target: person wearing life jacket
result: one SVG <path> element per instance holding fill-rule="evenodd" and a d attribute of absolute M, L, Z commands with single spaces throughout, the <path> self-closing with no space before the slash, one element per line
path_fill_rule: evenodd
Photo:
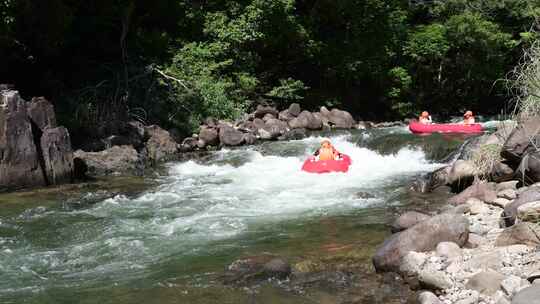
<path fill-rule="evenodd" d="M 466 125 L 473 124 L 475 123 L 475 119 L 472 111 L 466 111 L 464 115 L 464 122 L 462 122 Z"/>
<path fill-rule="evenodd" d="M 423 111 L 420 116 L 418 120 L 421 124 L 431 124 L 432 122 L 432 121 L 431 117 L 427 111 Z"/>
<path fill-rule="evenodd" d="M 317 158 L 314 160 L 319 160 L 323 161 L 330 160 L 339 160 L 341 157 L 341 153 L 338 152 L 333 146 L 328 138 L 324 138 L 321 142 L 321 146 L 313 155 Z"/>

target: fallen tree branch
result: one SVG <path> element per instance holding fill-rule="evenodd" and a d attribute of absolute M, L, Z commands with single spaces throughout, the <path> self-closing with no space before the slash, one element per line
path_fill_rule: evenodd
<path fill-rule="evenodd" d="M 178 83 L 184 88 L 188 91 L 192 92 L 191 91 L 191 89 L 189 89 L 187 85 L 181 80 L 172 76 L 168 75 L 164 72 L 160 70 L 159 69 L 154 67 L 153 70 L 157 72 L 159 74 L 165 78 L 169 80 L 172 80 Z"/>

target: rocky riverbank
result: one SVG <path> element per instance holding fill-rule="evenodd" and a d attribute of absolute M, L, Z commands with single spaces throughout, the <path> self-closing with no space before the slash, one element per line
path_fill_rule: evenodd
<path fill-rule="evenodd" d="M 398 217 L 392 227 L 394 234 L 379 247 L 373 257 L 373 263 L 378 272 L 397 272 L 413 290 L 417 290 L 417 303 L 424 304 L 454 303 L 463 304 L 484 303 L 511 304 L 540 303 L 540 254 L 538 250 L 540 243 L 540 188 L 536 156 L 540 131 L 540 118 L 534 117 L 521 122 L 516 126 L 504 126 L 495 133 L 472 140 L 454 163 L 435 172 L 430 176 L 428 190 L 444 185 L 465 189 L 448 200 L 448 206 L 435 215 L 412 212 L 407 212 Z"/>

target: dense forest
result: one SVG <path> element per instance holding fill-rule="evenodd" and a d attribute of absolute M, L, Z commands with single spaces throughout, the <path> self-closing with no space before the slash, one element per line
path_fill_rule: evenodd
<path fill-rule="evenodd" d="M 262 100 L 283 107 L 292 102 L 298 102 L 308 109 L 323 105 L 340 107 L 349 110 L 358 118 L 375 120 L 404 118 L 425 109 L 442 117 L 461 113 L 465 108 L 484 114 L 495 114 L 505 110 L 510 94 L 506 79 L 520 59 L 523 49 L 534 43 L 536 18 L 540 15 L 540 2 L 528 0 L 245 0 L 232 1 L 178 0 L 42 0 L 0 0 L 0 56 L 2 64 L 0 82 L 13 84 L 25 97 L 44 96 L 53 101 L 63 123 L 76 134 L 119 120 L 135 119 L 148 123 L 156 123 L 190 132 L 204 117 L 233 118 Z"/>

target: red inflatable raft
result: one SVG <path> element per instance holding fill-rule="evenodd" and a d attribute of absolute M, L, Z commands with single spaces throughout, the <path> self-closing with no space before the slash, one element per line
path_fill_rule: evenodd
<path fill-rule="evenodd" d="M 342 154 L 342 159 L 338 160 L 316 161 L 314 157 L 309 158 L 303 163 L 302 170 L 307 172 L 314 173 L 318 173 L 341 172 L 347 172 L 351 163 L 352 163 L 350 158 L 348 155 Z"/>
<path fill-rule="evenodd" d="M 468 124 L 470 125 L 452 123 L 444 124 L 422 124 L 417 121 L 411 121 L 409 124 L 409 128 L 411 132 L 416 134 L 425 133 L 478 133 L 483 132 L 483 128 L 481 124 Z"/>

